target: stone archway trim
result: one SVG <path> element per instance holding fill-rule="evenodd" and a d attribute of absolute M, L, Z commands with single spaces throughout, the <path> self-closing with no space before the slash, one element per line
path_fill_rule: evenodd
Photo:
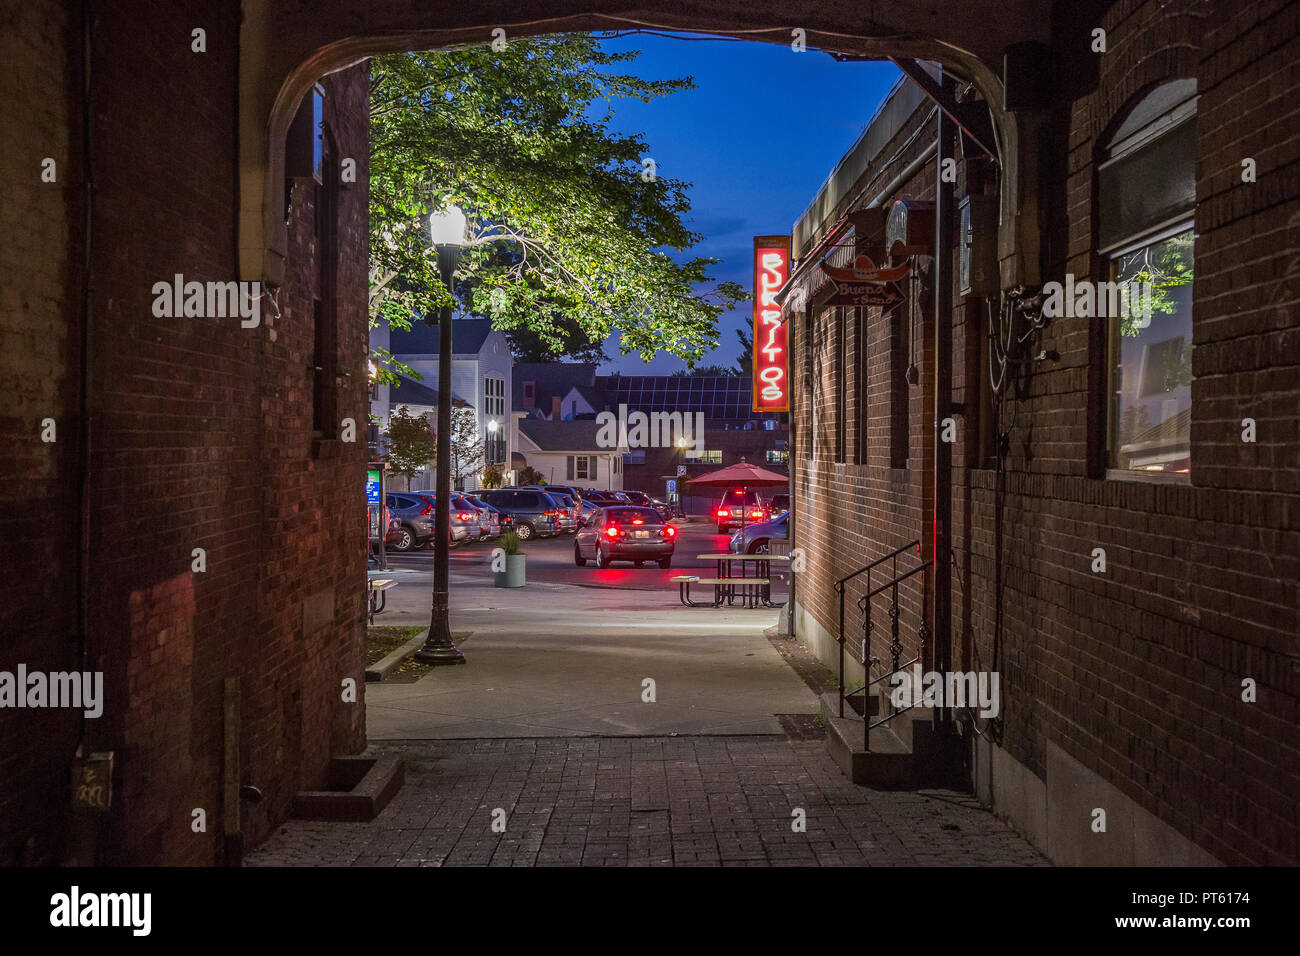
<path fill-rule="evenodd" d="M 286 245 L 282 189 L 285 134 L 302 97 L 318 79 L 378 54 L 488 42 L 494 26 L 519 35 L 625 27 L 749 37 L 766 42 L 789 43 L 789 24 L 760 25 L 773 16 L 749 4 L 720 0 L 685 14 L 669 0 L 646 0 L 640 8 L 613 13 L 595 9 L 602 0 L 570 0 L 564 3 L 483 3 L 474 10 L 456 7 L 435 12 L 412 0 L 374 0 L 363 6 L 352 0 L 333 0 L 309 15 L 283 12 L 272 0 L 245 0 L 240 39 L 240 144 L 239 277 L 277 287 L 283 282 Z M 985 11 L 928 0 L 897 0 L 892 4 L 822 5 L 804 17 L 808 47 L 886 59 L 891 56 L 940 61 L 975 84 L 989 103 L 1002 173 L 999 249 L 1003 286 L 1039 283 L 1038 173 L 1036 163 L 1021 161 L 1025 143 L 1035 141 L 1039 117 L 1002 111 L 1002 81 L 993 66 L 1007 42 L 1042 38 L 1048 19 L 1044 0 L 1009 0 Z M 971 43 L 957 43 L 964 30 Z M 836 16 L 857 29 L 839 26 Z"/>

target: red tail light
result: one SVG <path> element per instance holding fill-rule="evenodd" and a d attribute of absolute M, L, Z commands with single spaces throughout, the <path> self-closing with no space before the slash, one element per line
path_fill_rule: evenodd
<path fill-rule="evenodd" d="M 559 512 L 552 510 L 543 511 L 543 515 L 549 517 L 557 517 L 559 514 Z"/>
<path fill-rule="evenodd" d="M 420 513 L 421 516 L 429 515 L 432 511 L 432 505 L 426 504 Z"/>
<path fill-rule="evenodd" d="M 763 511 L 753 511 L 750 513 L 750 517 L 757 518 L 761 518 L 765 516 Z"/>
<path fill-rule="evenodd" d="M 724 518 L 729 516 L 728 510 L 724 509 L 720 509 L 716 512 L 718 517 L 724 517 Z"/>
<path fill-rule="evenodd" d="M 632 523 L 635 525 L 639 525 L 644 524 L 644 520 L 639 518 L 635 518 Z"/>
<path fill-rule="evenodd" d="M 606 528 L 604 533 L 609 537 L 613 538 L 617 537 L 620 533 L 619 529 L 615 526 L 611 526 Z"/>
<path fill-rule="evenodd" d="M 665 535 L 670 538 L 675 537 L 675 528 L 668 526 L 664 530 Z"/>
<path fill-rule="evenodd" d="M 470 513 L 461 512 L 457 514 L 457 518 L 462 521 L 469 521 L 473 517 Z"/>

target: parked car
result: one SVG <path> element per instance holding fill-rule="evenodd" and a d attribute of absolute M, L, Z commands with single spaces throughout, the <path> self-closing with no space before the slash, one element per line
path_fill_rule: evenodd
<path fill-rule="evenodd" d="M 554 492 L 549 492 L 552 498 L 559 502 L 562 507 L 562 511 L 560 516 L 562 532 L 571 534 L 576 533 L 579 522 L 580 511 L 577 499 L 567 494 Z"/>
<path fill-rule="evenodd" d="M 756 491 L 737 488 L 724 495 L 715 511 L 717 526 L 717 533 L 723 534 L 742 524 L 767 521 L 771 515 Z"/>
<path fill-rule="evenodd" d="M 583 492 L 584 498 L 588 498 L 599 505 L 620 505 L 637 504 L 626 495 L 620 491 L 592 489 Z"/>
<path fill-rule="evenodd" d="M 386 494 L 386 502 L 393 516 L 399 520 L 402 532 L 393 549 L 400 552 L 407 552 L 424 547 L 426 543 L 432 540 L 434 533 L 434 511 L 431 501 L 415 493 L 390 492 Z"/>
<path fill-rule="evenodd" d="M 652 508 L 619 505 L 601 508 L 579 529 L 574 542 L 575 565 L 582 567 L 591 559 L 601 568 L 608 567 L 614 561 L 630 561 L 640 568 L 645 561 L 656 561 L 661 569 L 670 569 L 675 543 L 676 529 L 662 521 Z"/>
<path fill-rule="evenodd" d="M 453 491 L 451 495 L 452 506 L 455 516 L 470 525 L 470 533 L 468 537 L 473 540 L 483 541 L 490 535 L 491 520 L 473 500 L 471 496 L 462 492 Z"/>
<path fill-rule="evenodd" d="M 768 503 L 769 509 L 773 518 L 788 512 L 790 507 L 790 497 L 788 493 L 779 493 L 773 495 Z"/>
<path fill-rule="evenodd" d="M 618 493 L 635 505 L 652 508 L 659 513 L 661 519 L 666 522 L 672 514 L 665 502 L 658 501 L 643 491 L 624 489 Z"/>
<path fill-rule="evenodd" d="M 464 496 L 472 505 L 478 509 L 480 516 L 481 538 L 487 538 L 498 537 L 502 531 L 500 512 L 477 496 L 471 495 Z"/>
<path fill-rule="evenodd" d="M 479 537 L 479 521 L 477 513 L 457 506 L 456 502 L 457 494 L 453 493 L 449 507 L 450 544 L 454 545 Z M 407 493 L 425 500 L 430 509 L 429 515 L 431 522 L 436 506 L 436 495 L 433 491 L 422 490 Z M 433 532 L 431 528 L 425 547 L 431 546 L 433 541 Z"/>
<path fill-rule="evenodd" d="M 788 522 L 789 514 L 788 510 L 778 517 L 757 524 L 747 525 L 741 530 L 736 531 L 730 541 L 730 552 L 749 554 L 769 553 L 771 539 L 785 539 L 788 535 Z"/>
<path fill-rule="evenodd" d="M 535 536 L 544 537 L 561 533 L 560 513 L 562 506 L 547 493 L 532 489 L 505 488 L 481 491 L 479 497 L 502 513 L 511 516 L 513 529 L 521 540 L 527 540 Z"/>
<path fill-rule="evenodd" d="M 582 491 L 577 486 L 549 484 L 541 486 L 541 489 L 549 493 L 556 493 L 567 494 L 576 501 L 582 497 Z"/>
<path fill-rule="evenodd" d="M 578 518 L 577 523 L 580 528 L 594 513 L 600 509 L 600 504 L 583 496 L 578 503 Z"/>

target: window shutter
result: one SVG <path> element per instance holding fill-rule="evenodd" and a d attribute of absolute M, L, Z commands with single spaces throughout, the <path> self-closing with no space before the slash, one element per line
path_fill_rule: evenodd
<path fill-rule="evenodd" d="M 573 480 L 575 477 L 575 456 L 567 456 L 566 461 L 566 480 Z"/>
<path fill-rule="evenodd" d="M 588 459 L 588 475 L 591 480 L 597 480 L 598 476 L 597 471 L 597 466 L 598 458 L 594 456 L 590 456 Z"/>

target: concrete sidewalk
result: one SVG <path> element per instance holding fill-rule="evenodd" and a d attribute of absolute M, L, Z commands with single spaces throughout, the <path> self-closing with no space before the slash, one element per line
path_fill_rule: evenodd
<path fill-rule="evenodd" d="M 368 735 L 371 740 L 582 736 L 639 736 L 685 734 L 781 734 L 777 714 L 815 713 L 816 697 L 762 635 L 778 619 L 776 610 L 684 608 L 677 601 L 676 590 L 648 591 L 533 582 L 520 589 L 495 589 L 487 566 L 451 574 L 452 627 L 469 663 L 439 668 L 413 684 L 368 684 L 366 691 Z M 430 572 L 392 572 L 403 584 L 390 593 L 389 607 L 376 624 L 428 624 Z M 647 679 L 653 681 L 654 702 L 645 701 Z"/>

